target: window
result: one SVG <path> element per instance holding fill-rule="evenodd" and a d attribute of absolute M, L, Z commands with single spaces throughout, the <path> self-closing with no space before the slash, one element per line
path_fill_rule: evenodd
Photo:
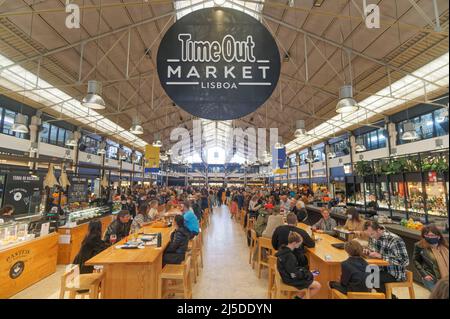
<path fill-rule="evenodd" d="M 27 138 L 27 134 L 15 132 L 11 130 L 14 123 L 17 112 L 12 111 L 4 108 L 0 108 L 0 133 L 13 136 L 24 139 Z M 25 117 L 27 125 L 28 125 L 28 116 L 25 115 Z"/>
<path fill-rule="evenodd" d="M 106 157 L 110 159 L 118 159 L 118 152 L 119 146 L 118 144 L 111 141 L 107 141 L 107 148 Z"/>
<path fill-rule="evenodd" d="M 364 146 L 365 146 L 367 151 L 369 150 L 373 150 L 386 147 L 386 139 L 385 130 L 384 128 L 380 128 L 363 134 L 357 137 L 357 142 L 360 138 L 363 142 Z"/>
<path fill-rule="evenodd" d="M 331 149 L 336 155 L 336 157 L 344 156 L 349 154 L 348 141 L 349 140 L 345 139 L 338 142 L 334 143 L 330 145 Z"/>
<path fill-rule="evenodd" d="M 43 123 L 42 128 L 40 134 L 40 140 L 41 142 L 59 146 L 64 147 L 67 140 L 68 139 L 72 136 L 72 132 L 69 130 L 47 123 Z"/>
<path fill-rule="evenodd" d="M 306 161 L 308 154 L 307 152 L 304 152 L 299 154 L 300 160 L 300 165 L 304 165 L 307 164 L 307 161 Z"/>
<path fill-rule="evenodd" d="M 80 146 L 80 151 L 82 151 L 91 154 L 97 154 L 97 150 L 99 145 L 99 141 L 94 138 L 91 137 L 86 135 L 83 135 L 82 140 L 82 142 Z"/>
<path fill-rule="evenodd" d="M 444 109 L 439 109 L 432 112 L 412 118 L 411 119 L 402 121 L 396 124 L 397 133 L 397 144 L 405 144 L 413 141 L 404 140 L 400 139 L 403 133 L 403 127 L 405 123 L 409 121 L 414 123 L 416 132 L 418 136 L 418 140 L 428 139 L 431 138 L 446 135 L 448 134 L 448 112 Z"/>
<path fill-rule="evenodd" d="M 320 148 L 313 151 L 313 162 L 317 162 L 324 161 L 325 159 L 324 148 Z"/>
<path fill-rule="evenodd" d="M 45 143 L 49 143 L 49 136 L 50 128 L 50 124 L 46 123 L 43 123 L 42 126 L 40 133 L 40 138 L 41 142 Z"/>

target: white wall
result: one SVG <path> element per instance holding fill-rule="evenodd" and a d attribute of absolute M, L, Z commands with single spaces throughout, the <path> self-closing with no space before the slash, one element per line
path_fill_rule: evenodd
<path fill-rule="evenodd" d="M 64 158 L 65 156 L 66 151 L 70 149 L 58 146 L 57 146 L 50 144 L 40 142 L 39 145 L 39 153 L 40 155 L 44 155 L 54 157 Z M 73 150 L 69 150 L 72 157 L 73 159 Z"/>
<path fill-rule="evenodd" d="M 17 138 L 17 137 L 4 134 L 0 134 L 0 147 L 8 149 L 21 151 L 26 152 L 28 152 L 31 145 L 30 141 L 26 139 Z"/>
<path fill-rule="evenodd" d="M 356 154 L 354 158 L 355 163 L 356 162 L 360 160 L 364 160 L 367 161 L 375 159 L 380 158 L 388 157 L 389 155 L 388 151 L 388 147 L 384 147 L 386 148 L 382 148 L 374 150 L 373 150 L 357 153 Z"/>
<path fill-rule="evenodd" d="M 411 153 L 424 152 L 428 151 L 437 150 L 436 144 L 436 140 L 441 139 L 443 142 L 443 148 L 448 148 L 449 146 L 449 136 L 447 135 L 435 138 L 408 143 L 407 144 L 397 145 L 395 147 L 397 150 L 397 155 L 402 155 Z"/>
<path fill-rule="evenodd" d="M 342 166 L 347 163 L 350 163 L 350 155 L 347 155 L 343 156 L 330 159 L 328 163 L 329 167 L 338 167 Z"/>
<path fill-rule="evenodd" d="M 101 156 L 92 154 L 89 154 L 85 152 L 81 152 L 80 150 L 79 155 L 79 162 L 88 162 L 88 160 L 87 156 L 90 155 L 91 159 L 90 163 L 93 164 L 101 165 Z"/>

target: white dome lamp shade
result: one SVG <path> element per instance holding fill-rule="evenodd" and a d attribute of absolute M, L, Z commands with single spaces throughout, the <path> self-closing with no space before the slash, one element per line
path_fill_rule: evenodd
<path fill-rule="evenodd" d="M 297 139 L 298 138 L 302 137 L 306 135 L 305 122 L 304 120 L 297 120 L 296 123 L 296 129 L 294 133 L 294 135 Z"/>
<path fill-rule="evenodd" d="M 159 148 L 163 146 L 163 143 L 162 145 L 160 134 L 157 133 L 154 135 L 155 137 L 154 141 L 152 145 L 154 146 L 152 147 L 157 147 Z"/>
<path fill-rule="evenodd" d="M 88 83 L 88 94 L 82 99 L 81 104 L 85 107 L 98 110 L 106 108 L 106 104 L 101 96 L 102 92 L 102 87 L 101 83 L 95 80 L 89 80 Z"/>
<path fill-rule="evenodd" d="M 12 126 L 11 130 L 18 133 L 28 133 L 29 131 L 26 119 L 24 115 L 18 112 L 15 118 L 14 123 Z"/>
<path fill-rule="evenodd" d="M 349 113 L 357 111 L 359 107 L 356 101 L 354 100 L 353 95 L 353 90 L 352 86 L 348 85 L 344 85 L 346 86 L 341 87 L 339 91 L 339 100 L 336 106 L 336 112 L 341 114 L 344 113 Z"/>
<path fill-rule="evenodd" d="M 144 132 L 144 130 L 138 117 L 135 117 L 133 120 L 132 125 L 130 129 L 130 133 L 134 134 L 135 135 L 142 135 Z"/>
<path fill-rule="evenodd" d="M 401 136 L 401 139 L 406 141 L 410 141 L 417 140 L 419 137 L 415 129 L 415 126 L 413 122 L 407 121 L 403 126 L 403 131 L 404 131 Z"/>
<path fill-rule="evenodd" d="M 362 138 L 358 137 L 356 141 L 355 151 L 358 152 L 362 152 L 366 151 L 366 148 L 362 140 Z"/>
<path fill-rule="evenodd" d="M 278 138 L 278 142 L 274 144 L 275 149 L 283 149 L 284 147 L 282 136 L 279 136 Z"/>

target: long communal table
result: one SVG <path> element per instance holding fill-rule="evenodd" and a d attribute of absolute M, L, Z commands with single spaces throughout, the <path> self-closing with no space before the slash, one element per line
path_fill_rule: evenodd
<path fill-rule="evenodd" d="M 156 233 L 161 232 L 162 236 L 162 247 L 148 246 L 142 249 L 117 249 L 116 246 L 125 243 L 125 238 L 87 261 L 85 265 L 101 265 L 105 274 L 105 281 L 102 290 L 102 298 L 109 299 L 153 299 L 158 297 L 159 282 L 159 278 L 162 268 L 162 256 L 165 249 L 169 243 L 171 230 L 170 228 L 154 228 L 150 226 L 143 228 L 144 233 Z"/>

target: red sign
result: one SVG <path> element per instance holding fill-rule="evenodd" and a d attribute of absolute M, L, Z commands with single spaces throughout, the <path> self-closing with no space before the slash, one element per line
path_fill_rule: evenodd
<path fill-rule="evenodd" d="M 433 171 L 428 173 L 428 178 L 429 182 L 437 182 L 437 173 Z"/>

